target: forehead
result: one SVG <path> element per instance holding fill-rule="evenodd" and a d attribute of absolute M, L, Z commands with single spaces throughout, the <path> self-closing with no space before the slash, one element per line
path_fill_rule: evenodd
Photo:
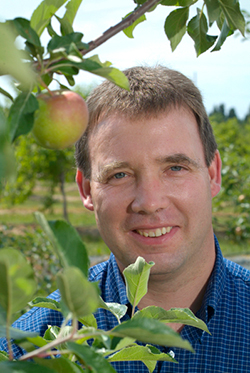
<path fill-rule="evenodd" d="M 162 155 L 157 152 L 164 152 L 171 154 L 190 152 L 189 157 L 193 153 L 197 153 L 201 152 L 203 158 L 203 147 L 201 142 L 196 119 L 193 113 L 188 109 L 184 107 L 180 107 L 163 112 L 156 116 L 142 117 L 133 120 L 127 116 L 113 115 L 103 120 L 99 123 L 91 134 L 89 141 L 89 146 L 91 162 L 102 153 L 103 157 L 111 158 L 114 154 L 122 159 L 123 152 L 126 156 L 136 154 L 140 155 L 140 152 L 146 152 L 148 157 L 157 157 Z"/>

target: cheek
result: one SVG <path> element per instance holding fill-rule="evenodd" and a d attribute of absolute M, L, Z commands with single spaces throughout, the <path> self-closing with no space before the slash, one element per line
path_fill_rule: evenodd
<path fill-rule="evenodd" d="M 187 214 L 190 213 L 197 214 L 198 211 L 202 212 L 205 209 L 210 208 L 212 202 L 212 198 L 210 184 L 208 177 L 204 176 L 205 177 L 199 177 L 201 176 L 187 178 L 181 183 L 178 186 L 176 183 L 173 194 L 173 198 L 176 202 L 180 209 L 185 209 Z"/>
<path fill-rule="evenodd" d="M 109 189 L 108 188 L 102 189 L 98 188 L 93 195 L 95 216 L 96 218 L 97 224 L 103 226 L 107 227 L 113 224 L 117 221 L 120 214 L 122 210 L 123 201 L 120 195 L 118 199 L 118 196 Z"/>

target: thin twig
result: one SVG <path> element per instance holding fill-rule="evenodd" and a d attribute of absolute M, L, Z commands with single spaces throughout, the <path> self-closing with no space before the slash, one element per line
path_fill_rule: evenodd
<path fill-rule="evenodd" d="M 135 9 L 130 15 L 114 26 L 105 31 L 101 36 L 94 40 L 88 43 L 89 47 L 86 51 L 86 49 L 81 51 L 81 54 L 84 55 L 88 53 L 96 48 L 123 30 L 130 26 L 139 18 L 149 10 L 160 2 L 159 0 L 148 0 L 141 6 Z"/>
<path fill-rule="evenodd" d="M 80 50 L 80 52 L 83 56 L 92 51 L 120 32 L 130 26 L 139 18 L 148 11 L 155 6 L 160 3 L 160 0 L 148 0 L 142 5 L 136 8 L 132 13 L 117 24 L 111 27 L 107 30 L 99 37 L 97 39 L 93 40 L 88 43 L 89 48 Z M 65 58 L 60 58 L 57 60 L 53 61 L 53 67 L 55 63 L 57 63 L 66 60 Z M 44 59 L 43 62 L 44 66 L 50 60 L 48 59 Z M 38 62 L 34 62 L 34 68 L 38 68 Z M 49 71 L 47 67 L 46 72 Z"/>
<path fill-rule="evenodd" d="M 29 352 L 26 354 L 21 356 L 19 359 L 21 361 L 27 360 L 37 356 L 50 356 L 51 350 L 61 344 L 71 341 L 79 340 L 87 337 L 88 338 L 93 338 L 102 334 L 105 334 L 105 332 L 96 330 L 96 332 L 81 334 L 75 333 L 77 334 L 72 335 L 72 333 L 66 336 L 58 338 L 58 337 L 54 340 L 36 350 Z M 61 351 L 58 351 L 58 354 L 61 354 Z"/>

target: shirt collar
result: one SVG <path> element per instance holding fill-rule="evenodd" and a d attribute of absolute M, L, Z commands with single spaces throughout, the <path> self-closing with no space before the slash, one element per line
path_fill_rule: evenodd
<path fill-rule="evenodd" d="M 223 293 L 224 285 L 225 284 L 226 270 L 222 254 L 217 238 L 214 236 L 215 243 L 216 257 L 214 268 L 208 283 L 205 295 L 202 304 L 201 308 L 196 315 L 208 323 L 215 311 L 219 301 Z M 127 305 L 129 303 L 126 292 L 126 287 L 123 278 L 119 269 L 114 255 L 111 252 L 109 263 L 109 275 L 108 277 L 110 280 L 108 285 L 112 296 L 110 297 L 118 303 Z"/>
<path fill-rule="evenodd" d="M 108 275 L 107 277 L 110 296 L 110 300 L 105 301 L 116 302 L 120 304 L 127 305 L 129 302 L 127 297 L 126 288 L 123 278 L 116 261 L 115 257 L 113 253 L 111 253 L 109 261 Z"/>
<path fill-rule="evenodd" d="M 226 278 L 226 269 L 224 261 L 220 247 L 217 239 L 214 235 L 216 255 L 216 258 L 213 270 L 208 283 L 206 291 L 201 308 L 198 312 L 197 316 L 203 319 L 207 324 L 213 315 L 221 298 L 225 284 Z"/>

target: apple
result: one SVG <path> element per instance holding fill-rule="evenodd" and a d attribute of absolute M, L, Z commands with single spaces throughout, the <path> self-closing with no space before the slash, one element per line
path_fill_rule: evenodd
<path fill-rule="evenodd" d="M 86 129 L 88 122 L 88 109 L 85 100 L 78 94 L 72 91 L 55 91 L 48 93 L 43 93 L 37 96 L 39 104 L 39 108 L 35 113 L 34 124 L 32 132 L 38 144 L 46 148 L 53 149 L 63 149 L 72 145 L 79 139 Z"/>

